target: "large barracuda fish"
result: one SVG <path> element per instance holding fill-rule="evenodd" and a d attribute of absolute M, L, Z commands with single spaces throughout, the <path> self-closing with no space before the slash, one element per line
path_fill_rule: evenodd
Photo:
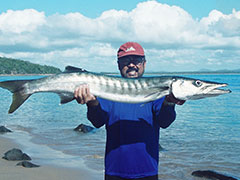
<path fill-rule="evenodd" d="M 32 94 L 42 92 L 53 92 L 58 94 L 61 99 L 61 104 L 67 103 L 74 100 L 74 92 L 75 88 L 82 84 L 88 84 L 91 92 L 95 96 L 114 101 L 130 103 L 143 103 L 152 101 L 158 99 L 171 93 L 177 98 L 181 100 L 193 100 L 225 94 L 232 91 L 218 88 L 227 86 L 227 83 L 219 83 L 177 76 L 170 76 L 148 77 L 133 79 L 129 79 L 113 76 L 109 76 L 95 73 L 91 73 L 81 69 L 70 66 L 67 66 L 64 73 L 49 76 L 33 80 L 20 80 L 0 82 L 0 87 L 7 89 L 13 93 L 12 102 L 8 113 L 12 113 L 28 99 Z"/>

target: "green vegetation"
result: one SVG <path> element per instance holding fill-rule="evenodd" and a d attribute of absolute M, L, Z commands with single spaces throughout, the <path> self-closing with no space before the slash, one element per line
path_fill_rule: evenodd
<path fill-rule="evenodd" d="M 2 57 L 0 57 L 0 74 L 53 74 L 60 73 L 61 71 L 61 70 L 57 68 L 52 66 L 42 65 L 31 63 L 27 61 L 20 60 L 8 58 Z"/>

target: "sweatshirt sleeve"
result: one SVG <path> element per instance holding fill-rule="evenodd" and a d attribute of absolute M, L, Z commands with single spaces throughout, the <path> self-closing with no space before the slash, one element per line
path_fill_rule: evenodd
<path fill-rule="evenodd" d="M 99 98 L 98 97 L 99 105 L 95 106 L 88 106 L 87 109 L 87 116 L 88 120 L 92 123 L 94 127 L 99 128 L 103 126 L 106 122 L 108 119 L 108 114 L 106 110 L 107 110 L 109 105 L 108 104 L 108 103 L 103 100 Z"/>
<path fill-rule="evenodd" d="M 175 105 L 169 105 L 163 104 L 163 102 L 165 98 L 161 98 L 163 99 L 157 100 L 154 104 L 154 109 L 155 120 L 159 122 L 159 126 L 162 128 L 166 128 L 170 126 L 174 121 L 176 118 Z"/>
<path fill-rule="evenodd" d="M 159 117 L 158 117 L 160 120 L 160 127 L 162 128 L 166 128 L 170 126 L 174 121 L 176 118 L 175 105 L 162 105 L 162 106 L 160 110 Z"/>

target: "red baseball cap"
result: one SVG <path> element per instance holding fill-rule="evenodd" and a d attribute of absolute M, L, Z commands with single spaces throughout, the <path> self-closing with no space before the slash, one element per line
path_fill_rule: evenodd
<path fill-rule="evenodd" d="M 128 42 L 120 46 L 119 51 L 118 49 L 117 57 L 119 58 L 129 55 L 133 55 L 144 56 L 144 51 L 141 45 L 135 42 Z"/>

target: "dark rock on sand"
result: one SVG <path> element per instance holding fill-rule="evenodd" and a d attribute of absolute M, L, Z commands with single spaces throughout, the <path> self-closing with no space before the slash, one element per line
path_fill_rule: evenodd
<path fill-rule="evenodd" d="M 206 178 L 212 180 L 238 180 L 238 179 L 228 176 L 221 174 L 211 170 L 202 170 L 204 171 L 199 170 L 197 171 L 192 172 L 192 175 L 198 177 Z"/>
<path fill-rule="evenodd" d="M 87 133 L 93 130 L 94 128 L 90 126 L 82 124 L 81 124 L 75 128 L 74 131 L 79 131 L 80 132 Z"/>
<path fill-rule="evenodd" d="M 2 158 L 8 160 L 12 161 L 25 160 L 31 160 L 31 159 L 28 155 L 24 153 L 19 149 L 14 148 L 6 152 Z"/>
<path fill-rule="evenodd" d="M 28 161 L 22 161 L 18 163 L 17 162 L 16 166 L 22 166 L 28 168 L 40 167 L 40 165 L 37 165 L 32 163 Z"/>
<path fill-rule="evenodd" d="M 7 128 L 3 126 L 0 126 L 0 133 L 2 133 L 13 132 Z"/>

